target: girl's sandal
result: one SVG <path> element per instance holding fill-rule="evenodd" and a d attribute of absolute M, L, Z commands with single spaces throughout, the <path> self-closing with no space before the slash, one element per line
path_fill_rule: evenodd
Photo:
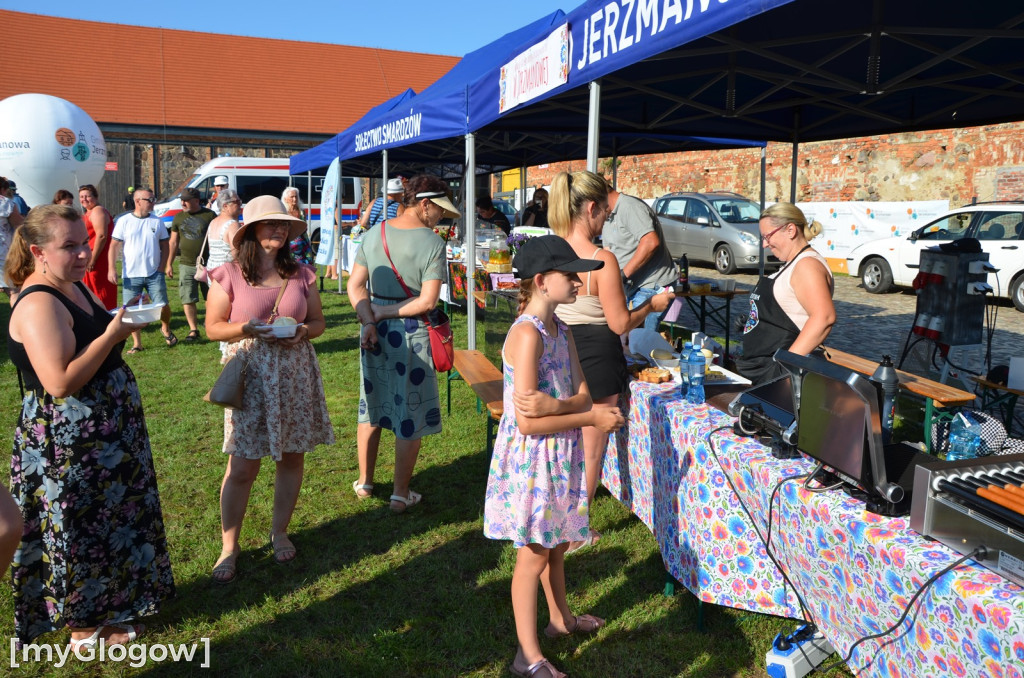
<path fill-rule="evenodd" d="M 231 553 L 221 555 L 212 571 L 212 579 L 216 582 L 222 584 L 227 584 L 233 582 L 236 577 L 236 569 L 238 552 L 229 552 Z"/>
<path fill-rule="evenodd" d="M 390 497 L 392 513 L 404 513 L 408 508 L 417 504 L 422 500 L 422 495 L 414 491 L 410 490 L 407 498 L 394 494 Z"/>
<path fill-rule="evenodd" d="M 297 550 L 286 534 L 282 533 L 276 536 L 279 541 L 283 538 L 285 543 L 278 545 L 275 541 L 275 535 L 270 532 L 270 543 L 273 553 L 273 558 L 276 563 L 280 565 L 285 565 L 290 563 L 295 560 L 297 554 Z"/>
<path fill-rule="evenodd" d="M 516 662 L 522 658 L 518 649 L 516 655 L 509 669 L 512 674 L 524 678 L 567 678 L 566 674 L 562 673 L 552 665 L 548 659 L 543 658 L 536 662 L 527 666 L 523 667 L 518 666 Z"/>
<path fill-rule="evenodd" d="M 103 638 L 103 632 L 109 629 L 111 635 L 119 631 L 125 633 L 128 637 L 127 642 L 123 643 L 108 643 L 104 637 L 104 643 L 107 645 L 126 645 L 136 640 L 145 631 L 145 626 L 141 624 L 135 625 L 117 623 L 98 626 L 90 636 L 78 640 L 70 639 L 69 643 L 73 651 L 77 652 L 80 647 L 90 647 L 95 646 L 100 639 Z"/>
<path fill-rule="evenodd" d="M 566 637 L 572 635 L 589 635 L 595 633 L 606 624 L 605 620 L 589 614 L 582 614 L 574 617 L 574 623 L 572 627 L 563 632 L 557 630 L 549 624 L 544 631 L 545 636 L 553 639 Z"/>
<path fill-rule="evenodd" d="M 367 484 L 360 484 L 358 480 L 354 480 L 352 486 L 354 492 L 359 499 L 366 499 L 371 497 L 374 487 L 373 483 Z"/>

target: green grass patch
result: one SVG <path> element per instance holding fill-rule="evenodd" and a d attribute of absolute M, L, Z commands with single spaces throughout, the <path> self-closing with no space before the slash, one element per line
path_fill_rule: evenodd
<path fill-rule="evenodd" d="M 515 557 L 511 545 L 482 537 L 482 512 L 489 459 L 485 452 L 485 422 L 467 385 L 454 382 L 452 416 L 445 416 L 443 434 L 426 438 L 411 486 L 425 496 L 424 502 L 400 517 L 391 514 L 388 503 L 393 473 L 393 435 L 383 434 L 374 498 L 359 501 L 350 487 L 357 474 L 355 429 L 359 373 L 356 318 L 343 295 L 323 294 L 328 332 L 315 341 L 338 443 L 307 455 L 305 481 L 290 531 L 299 555 L 289 567 L 274 564 L 267 541 L 272 501 L 273 464 L 267 461 L 254 487 L 244 528 L 236 582 L 224 587 L 208 576 L 220 550 L 218 493 L 226 461 L 222 451 L 223 411 L 200 400 L 220 371 L 217 342 L 165 348 L 156 325 L 144 330 L 144 353 L 126 357 L 140 384 L 156 465 L 178 595 L 148 620 L 147 643 L 192 643 L 210 637 L 212 670 L 223 675 L 366 676 L 505 676 L 516 645 L 509 589 Z M 705 630 L 697 630 L 698 603 L 681 585 L 673 598 L 663 596 L 665 572 L 653 535 L 618 502 L 602 491 L 594 505 L 593 524 L 605 536 L 598 545 L 569 559 L 566 570 L 571 607 L 607 618 L 609 625 L 592 639 L 541 641 L 546 654 L 561 669 L 575 676 L 764 676 L 764 654 L 776 632 L 793 629 L 795 622 L 713 606 L 704 607 Z M 206 675 L 197 664 L 162 664 L 133 669 L 126 662 L 55 669 L 35 664 L 11 671 L 14 676 Z M 10 450 L 20 399 L 15 372 L 3 348 L 0 353 L 0 445 Z M 10 584 L 0 587 L 0 633 L 8 643 L 14 627 Z M 181 337 L 187 331 L 174 288 L 172 329 Z M 453 316 L 457 343 L 465 344 L 465 315 Z M 39 642 L 65 643 L 66 631 L 43 636 Z M 9 309 L 0 308 L 0 321 L 6 325 Z M 539 629 L 547 622 L 542 599 Z"/>

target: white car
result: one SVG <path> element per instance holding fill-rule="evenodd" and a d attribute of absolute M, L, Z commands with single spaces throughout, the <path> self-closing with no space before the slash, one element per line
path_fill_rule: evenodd
<path fill-rule="evenodd" d="M 1001 202 L 975 204 L 956 209 L 916 230 L 907 237 L 897 237 L 875 240 L 856 247 L 847 258 L 849 271 L 860 276 L 864 287 L 869 293 L 880 294 L 888 291 L 894 286 L 911 286 L 918 272 L 921 250 L 964 238 L 977 238 L 983 251 L 989 254 L 989 263 L 999 271 L 988 275 L 988 281 L 997 297 L 1011 299 L 1017 310 L 1024 311 L 1024 202 Z"/>

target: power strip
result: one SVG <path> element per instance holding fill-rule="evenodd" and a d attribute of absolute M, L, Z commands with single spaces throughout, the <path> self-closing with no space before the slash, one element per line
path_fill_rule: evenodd
<path fill-rule="evenodd" d="M 812 626 L 806 624 L 787 636 L 777 635 L 772 644 L 772 649 L 766 653 L 766 662 L 767 674 L 772 678 L 803 678 L 835 652 L 827 640 Z"/>

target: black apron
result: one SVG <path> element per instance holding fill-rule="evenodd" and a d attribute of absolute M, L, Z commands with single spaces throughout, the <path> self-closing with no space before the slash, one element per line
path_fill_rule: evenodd
<path fill-rule="evenodd" d="M 749 379 L 755 384 L 761 384 L 789 373 L 784 368 L 773 360 L 774 353 L 781 348 L 787 348 L 793 344 L 799 334 L 800 330 L 779 304 L 774 293 L 774 285 L 779 275 L 799 257 L 811 245 L 807 245 L 779 270 L 774 278 L 762 277 L 750 295 L 750 310 L 744 329 L 742 340 L 743 355 L 735 361 L 737 368 L 741 375 Z"/>

